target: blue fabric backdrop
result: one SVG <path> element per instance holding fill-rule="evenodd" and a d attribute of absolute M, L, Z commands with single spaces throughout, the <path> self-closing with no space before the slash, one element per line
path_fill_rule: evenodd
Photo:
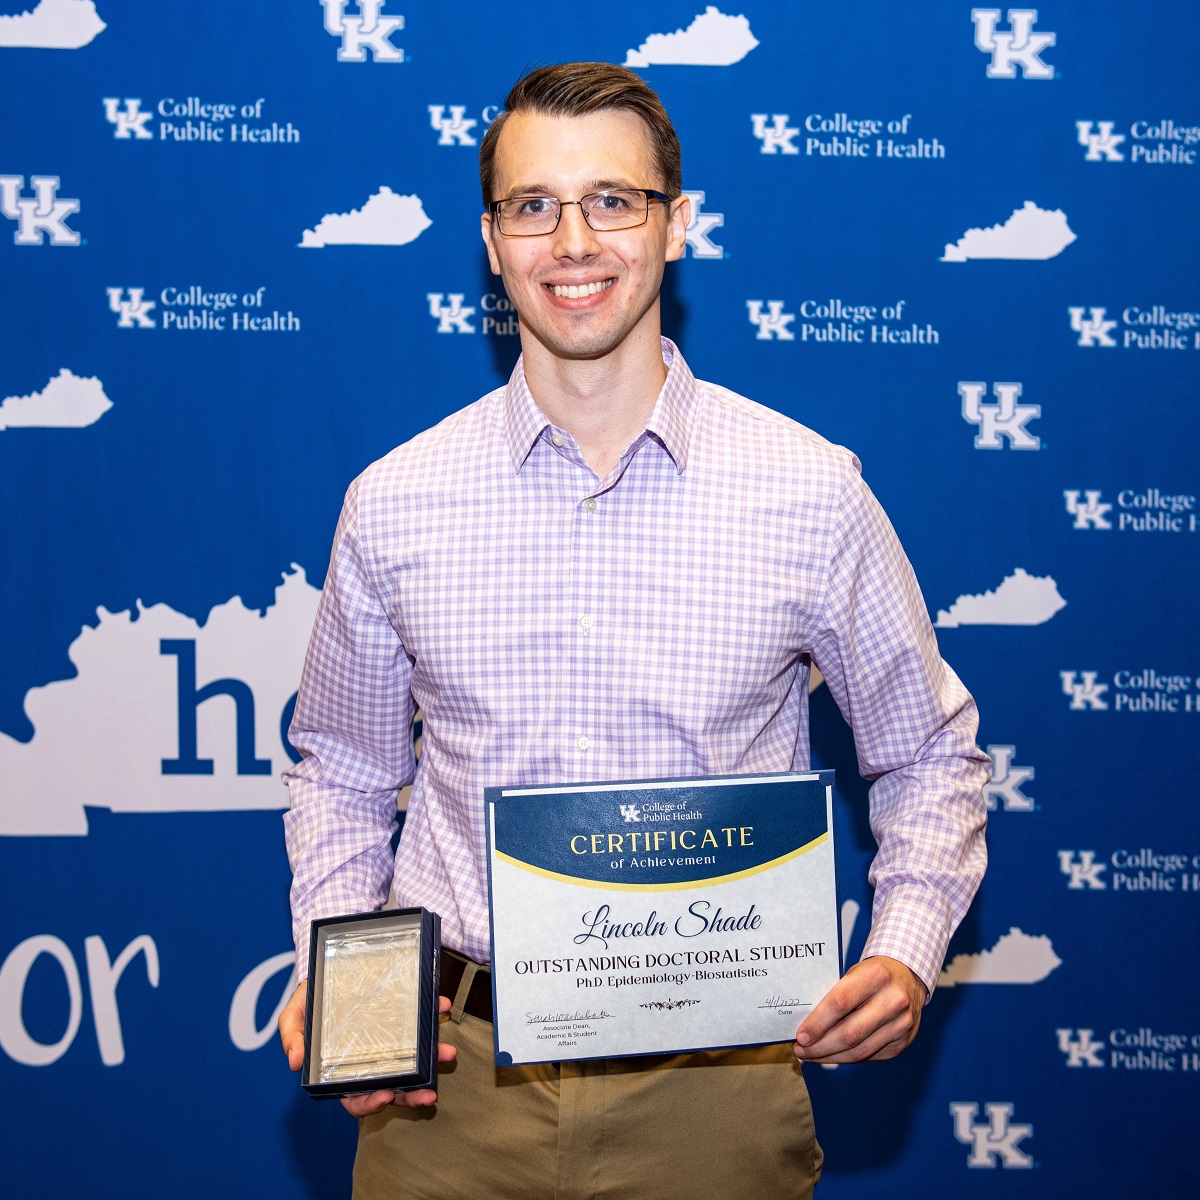
<path fill-rule="evenodd" d="M 1200 106 L 1194 65 L 1200 10 L 1184 0 L 974 10 L 963 0 L 912 5 L 645 0 L 530 8 L 388 0 L 133 5 L 104 0 L 0 0 L 0 549 L 0 1100 L 6 1196 L 306 1198 L 346 1195 L 355 1128 L 339 1107 L 308 1101 L 286 1069 L 271 1026 L 290 981 L 282 737 L 344 487 L 370 460 L 504 380 L 517 354 L 516 323 L 478 243 L 477 142 L 515 76 L 527 66 L 578 57 L 631 63 L 660 91 L 679 128 L 696 215 L 686 259 L 668 270 L 664 322 L 696 370 L 855 448 L 913 559 L 946 655 L 980 700 L 981 742 L 995 757 L 990 869 L 911 1052 L 892 1064 L 809 1071 L 831 1200 L 877 1195 L 1195 1196 L 1200 1188 L 1193 1136 L 1200 1065 L 1196 956 L 1200 831 L 1190 772 L 1200 728 L 1197 635 Z M 848 731 L 822 688 L 814 694 L 816 765 L 839 769 L 845 933 L 852 958 L 866 937 L 871 839 Z"/>

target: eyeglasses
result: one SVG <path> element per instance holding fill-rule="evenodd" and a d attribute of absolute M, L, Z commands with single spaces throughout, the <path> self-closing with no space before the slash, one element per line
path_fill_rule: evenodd
<path fill-rule="evenodd" d="M 585 221 L 592 230 L 604 232 L 634 228 L 647 223 L 650 202 L 670 203 L 671 197 L 652 189 L 611 189 L 587 194 L 577 201 L 562 201 L 553 196 L 532 195 L 491 202 L 488 207 L 496 222 L 498 233 L 508 237 L 530 237 L 553 233 L 559 224 L 563 207 L 578 203 Z"/>

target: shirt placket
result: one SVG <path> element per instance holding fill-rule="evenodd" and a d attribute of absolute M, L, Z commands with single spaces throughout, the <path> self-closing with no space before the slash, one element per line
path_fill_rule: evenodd
<path fill-rule="evenodd" d="M 572 501 L 571 526 L 571 563 L 569 587 L 569 610 L 564 616 L 568 629 L 567 640 L 571 688 L 569 708 L 572 720 L 566 731 L 572 778 L 579 780 L 604 779 L 604 767 L 610 757 L 609 744 L 613 735 L 604 711 L 602 666 L 609 614 L 603 593 L 604 581 L 600 569 L 604 531 L 604 505 L 611 502 L 609 494 L 601 495 L 593 474 L 580 470 Z"/>
<path fill-rule="evenodd" d="M 642 439 L 628 449 L 613 472 L 604 481 L 597 481 L 570 436 L 552 430 L 549 440 L 577 468 L 571 478 L 569 522 L 568 607 L 563 616 L 565 645 L 561 693 L 563 721 L 560 733 L 568 773 L 564 781 L 597 781 L 609 778 L 616 758 L 615 739 L 618 735 L 605 662 L 611 660 L 612 639 L 619 633 L 610 626 L 616 615 L 607 564 L 611 559 L 606 542 L 616 525 L 607 517 L 615 500 L 615 490 Z"/>

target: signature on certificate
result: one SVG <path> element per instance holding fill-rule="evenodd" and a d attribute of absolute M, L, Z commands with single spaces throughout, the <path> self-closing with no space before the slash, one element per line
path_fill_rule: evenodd
<path fill-rule="evenodd" d="M 540 1013 L 526 1012 L 526 1025 L 554 1025 L 565 1023 L 583 1022 L 609 1019 L 614 1016 L 603 1009 L 598 1012 L 591 1010 L 577 1010 L 569 1012 Z"/>

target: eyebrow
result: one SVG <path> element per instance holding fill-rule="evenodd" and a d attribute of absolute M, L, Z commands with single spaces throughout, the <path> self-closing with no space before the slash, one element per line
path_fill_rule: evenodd
<path fill-rule="evenodd" d="M 502 199 L 510 199 L 526 196 L 555 196 L 554 188 L 544 183 L 522 183 L 510 189 Z M 629 189 L 638 190 L 635 185 L 626 180 L 616 179 L 594 179 L 584 184 L 583 196 L 598 191 L 617 189 Z"/>

